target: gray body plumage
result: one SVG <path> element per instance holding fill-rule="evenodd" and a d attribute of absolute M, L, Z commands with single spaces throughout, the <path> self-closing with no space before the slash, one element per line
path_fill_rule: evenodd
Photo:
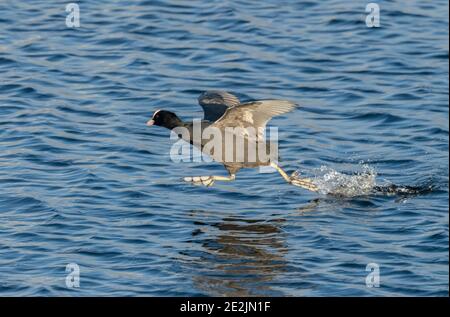
<path fill-rule="evenodd" d="M 236 172 L 240 169 L 246 167 L 270 166 L 276 169 L 287 183 L 313 191 L 318 191 L 317 187 L 310 179 L 298 177 L 295 173 L 290 176 L 277 164 L 278 158 L 277 148 L 273 151 L 271 145 L 265 141 L 264 132 L 267 123 L 272 117 L 286 113 L 294 109 L 296 105 L 290 101 L 280 100 L 263 100 L 241 103 L 237 97 L 227 92 L 221 91 L 207 91 L 200 95 L 198 100 L 200 105 L 204 110 L 204 120 L 185 123 L 172 112 L 158 109 L 147 123 L 148 127 L 155 125 L 164 127 L 175 132 L 186 141 L 200 149 L 214 160 L 223 164 L 229 173 L 228 177 L 215 175 L 205 176 L 184 177 L 185 181 L 212 187 L 215 181 L 233 181 L 236 177 Z"/>
<path fill-rule="evenodd" d="M 294 109 L 296 105 L 292 102 L 281 100 L 266 100 L 254 101 L 241 104 L 238 98 L 229 93 L 221 91 L 208 91 L 199 96 L 199 103 L 204 110 L 205 114 L 204 120 L 201 123 L 201 129 L 202 133 L 208 132 L 213 136 L 215 130 L 220 132 L 220 139 L 215 139 L 213 144 L 213 138 L 197 140 L 193 139 L 194 135 L 193 123 L 185 123 L 182 125 L 190 131 L 190 139 L 186 140 L 198 148 L 211 157 L 214 161 L 222 163 L 230 174 L 235 174 L 240 168 L 252 168 L 270 165 L 270 161 L 278 161 L 278 152 L 272 153 L 270 150 L 270 144 L 265 141 L 264 136 L 264 130 L 268 121 L 274 116 L 286 113 Z M 217 145 L 205 151 L 207 143 Z M 227 139 L 234 141 L 226 143 Z M 270 159 L 266 158 L 269 153 Z M 239 152 L 239 148 L 244 150 Z M 240 141 L 236 140 L 240 137 Z"/>

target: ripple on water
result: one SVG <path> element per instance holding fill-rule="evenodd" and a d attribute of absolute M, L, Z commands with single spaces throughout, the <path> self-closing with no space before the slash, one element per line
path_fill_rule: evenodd
<path fill-rule="evenodd" d="M 192 1 L 184 3 L 152 0 L 121 6 L 96 1 L 82 2 L 81 28 L 66 28 L 64 6 L 59 10 L 49 1 L 22 2 L 16 5 L 0 1 L 0 247 L 0 294 L 7 296 L 93 296 L 97 295 L 148 296 L 384 296 L 448 296 L 448 1 L 409 1 L 407 6 L 396 2 L 382 3 L 382 28 L 366 28 L 364 6 L 353 1 L 266 1 L 260 2 Z M 171 143 L 168 131 L 144 125 L 155 109 L 169 109 L 185 119 L 201 115 L 196 97 L 206 89 L 225 89 L 236 93 L 241 100 L 280 98 L 296 101 L 301 107 L 283 118 L 276 118 L 269 123 L 279 128 L 281 164 L 287 171 L 298 168 L 302 177 L 311 177 L 320 190 L 316 194 L 288 184 L 276 173 L 241 170 L 234 182 L 218 183 L 209 189 L 182 183 L 182 176 L 227 175 L 222 165 L 210 163 L 174 163 L 170 158 Z M 81 270 L 81 289 L 75 290 L 65 287 L 66 264 L 77 263 Z M 366 288 L 367 263 L 380 264 L 381 288 Z"/>

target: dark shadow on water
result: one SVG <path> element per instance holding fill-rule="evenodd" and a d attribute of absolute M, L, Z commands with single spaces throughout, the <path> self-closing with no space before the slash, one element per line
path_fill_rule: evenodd
<path fill-rule="evenodd" d="M 414 196 L 427 194 L 433 192 L 439 188 L 433 184 L 427 185 L 416 186 L 400 185 L 391 184 L 386 186 L 380 185 L 374 186 L 373 190 L 375 194 L 393 195 L 408 196 Z"/>
<path fill-rule="evenodd" d="M 396 197 L 401 199 L 419 196 L 439 192 L 440 190 L 439 186 L 432 184 L 411 186 L 407 185 L 401 185 L 390 184 L 386 185 L 375 185 L 369 193 L 363 195 L 349 196 L 344 195 L 340 194 L 329 193 L 326 195 L 330 197 L 341 198 L 354 198 L 382 196 L 391 197 Z"/>
<path fill-rule="evenodd" d="M 305 205 L 297 208 L 297 212 L 306 213 L 316 211 L 320 211 L 323 205 L 331 205 L 343 207 L 350 206 L 357 206 L 366 210 L 369 211 L 377 207 L 380 202 L 388 199 L 392 199 L 397 203 L 402 202 L 406 199 L 430 194 L 437 193 L 445 193 L 445 190 L 436 184 L 430 182 L 428 183 L 414 186 L 390 184 L 386 185 L 377 185 L 373 187 L 373 191 L 369 194 L 356 196 L 348 196 L 337 194 L 329 194 L 311 200 Z"/>

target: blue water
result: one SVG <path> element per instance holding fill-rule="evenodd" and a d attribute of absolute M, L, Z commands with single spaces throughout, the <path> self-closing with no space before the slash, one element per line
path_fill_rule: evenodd
<path fill-rule="evenodd" d="M 74 296 L 107 295 L 190 296 L 194 295 L 235 296 L 258 295 L 281 296 L 448 296 L 449 157 L 448 1 L 380 1 L 381 28 L 366 28 L 365 1 L 80 1 L 81 28 L 67 28 L 65 5 L 62 1 L 8 1 L 0 1 L 0 296 Z M 182 176 L 226 175 L 222 166 L 215 163 L 173 163 L 169 156 L 172 142 L 166 129 L 144 125 L 155 109 L 165 108 L 188 120 L 202 115 L 195 98 L 207 89 L 223 89 L 237 93 L 243 100 L 275 98 L 296 101 L 302 108 L 270 122 L 279 129 L 281 165 L 289 171 L 299 170 L 328 186 L 328 182 L 356 181 L 350 173 L 372 170 L 376 183 L 432 187 L 429 193 L 417 195 L 371 195 L 340 197 L 309 192 L 285 183 L 277 173 L 261 174 L 251 169 L 239 171 L 236 181 L 207 188 L 182 183 Z M 66 287 L 66 264 L 75 263 L 80 267 L 80 288 Z M 367 263 L 379 264 L 380 288 L 366 287 Z"/>

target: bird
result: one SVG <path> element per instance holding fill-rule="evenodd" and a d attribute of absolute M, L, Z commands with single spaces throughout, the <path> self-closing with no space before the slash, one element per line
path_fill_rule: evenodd
<path fill-rule="evenodd" d="M 264 140 L 264 133 L 266 125 L 272 117 L 287 113 L 298 107 L 295 103 L 285 100 L 257 100 L 241 103 L 238 97 L 231 93 L 221 90 L 210 90 L 202 93 L 198 98 L 199 105 L 203 108 L 204 116 L 202 120 L 187 122 L 183 121 L 173 112 L 161 109 L 155 111 L 152 116 L 147 122 L 147 126 L 160 126 L 173 131 L 182 139 L 197 147 L 204 153 L 210 156 L 214 161 L 222 163 L 228 172 L 228 176 L 211 175 L 207 176 L 184 177 L 184 181 L 198 185 L 212 186 L 216 181 L 232 181 L 236 179 L 236 173 L 243 168 L 254 168 L 264 166 L 270 166 L 276 169 L 287 183 L 312 191 L 318 191 L 318 187 L 308 178 L 302 178 L 295 172 L 290 176 L 279 166 L 277 153 L 270 153 L 271 143 Z M 200 130 L 202 137 L 205 133 L 211 137 L 198 139 L 194 137 L 196 127 Z M 263 152 L 269 150 L 269 155 L 259 155 Z M 243 142 L 238 145 L 238 139 Z M 256 152 L 256 156 L 250 157 Z"/>

